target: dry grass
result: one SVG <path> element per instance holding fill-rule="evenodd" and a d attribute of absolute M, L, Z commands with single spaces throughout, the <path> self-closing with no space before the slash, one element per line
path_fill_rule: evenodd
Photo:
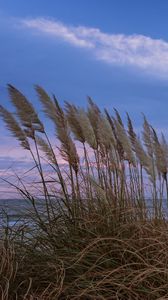
<path fill-rule="evenodd" d="M 126 128 L 118 111 L 112 116 L 106 111 L 102 113 L 92 99 L 88 97 L 88 109 L 84 110 L 66 102 L 65 109 L 61 107 L 55 97 L 51 98 L 40 86 L 35 87 L 47 118 L 54 122 L 56 147 L 51 142 L 44 125 L 31 103 L 20 91 L 9 85 L 9 94 L 16 111 L 15 117 L 5 108 L 0 105 L 0 114 L 11 133 L 20 143 L 23 148 L 30 152 L 36 172 L 36 194 L 32 191 L 26 183 L 18 178 L 20 185 L 11 183 L 32 206 L 30 218 L 30 227 L 13 227 L 9 233 L 6 229 L 1 247 L 0 274 L 0 298 L 5 299 L 82 299 L 151 300 L 168 299 L 168 224 L 167 220 L 168 186 L 167 180 L 168 160 L 168 146 L 164 136 L 159 137 L 156 132 L 144 117 L 142 137 L 137 137 L 130 117 L 127 113 L 128 124 Z M 58 152 L 66 162 L 65 166 L 59 165 Z M 37 204 L 40 198 L 44 205 L 42 213 Z M 79 155 L 76 140 L 84 153 Z"/>
<path fill-rule="evenodd" d="M 2 299 L 14 299 L 16 292 L 20 300 L 25 294 L 24 299 L 151 299 L 167 299 L 168 295 L 168 238 L 167 233 L 168 227 L 166 222 L 162 221 L 158 221 L 144 222 L 140 221 L 124 222 L 124 213 L 122 213 L 118 222 L 108 218 L 109 209 L 104 216 L 97 213 L 80 222 L 76 227 L 72 223 L 66 224 L 67 227 L 61 227 L 66 225 L 58 223 L 53 226 L 52 240 L 45 234 L 41 232 L 28 242 L 15 241 L 15 256 L 8 251 L 4 252 L 2 257 L 1 264 L 3 268 L 1 272 L 3 280 L 1 278 Z"/>

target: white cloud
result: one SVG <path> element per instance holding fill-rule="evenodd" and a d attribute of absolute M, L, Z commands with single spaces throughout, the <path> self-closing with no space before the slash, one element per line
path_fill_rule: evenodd
<path fill-rule="evenodd" d="M 90 48 L 94 47 L 94 44 L 90 41 L 88 41 L 80 35 L 80 31 L 78 35 L 75 29 L 75 28 L 66 26 L 60 22 L 55 22 L 43 19 L 33 19 L 29 20 L 23 20 L 22 22 L 26 27 L 35 29 L 47 34 L 52 35 L 58 38 L 61 38 L 75 46 L 79 47 L 83 47 Z"/>
<path fill-rule="evenodd" d="M 37 18 L 35 19 L 30 19 L 22 20 L 21 22 L 23 26 L 36 31 L 61 39 L 74 46 L 89 49 L 96 58 L 110 64 L 114 64 L 131 66 L 135 66 L 147 71 L 162 75 L 168 75 L 168 42 L 161 39 L 155 39 L 142 35 L 132 34 L 134 35 L 115 34 L 103 33 L 100 29 L 81 26 L 76 27 L 72 26 L 68 26 L 60 22 L 48 20 L 43 18 Z"/>

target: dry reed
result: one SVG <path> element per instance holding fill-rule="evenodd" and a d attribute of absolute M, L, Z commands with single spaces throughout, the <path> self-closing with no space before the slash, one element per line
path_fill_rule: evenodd
<path fill-rule="evenodd" d="M 114 116 L 110 116 L 107 110 L 103 113 L 89 96 L 88 99 L 88 108 L 85 110 L 67 102 L 65 108 L 61 107 L 55 96 L 51 97 L 39 86 L 35 87 L 46 118 L 50 119 L 54 125 L 55 131 L 55 140 L 53 144 L 44 125 L 30 101 L 19 91 L 15 87 L 8 85 L 9 96 L 16 112 L 16 116 L 0 105 L 0 114 L 10 132 L 20 143 L 23 148 L 30 152 L 36 172 L 36 176 L 42 196 L 31 192 L 23 180 L 20 186 L 11 183 L 32 206 L 29 225 L 21 228 L 17 225 L 5 231 L 3 238 L 5 244 L 1 249 L 0 274 L 1 278 L 0 291 L 2 299 L 79 299 L 154 300 L 168 299 L 168 251 L 167 223 L 168 189 L 167 177 L 168 163 L 168 145 L 164 136 L 159 137 L 144 115 L 142 136 L 138 137 L 130 117 L 127 113 L 127 128 L 116 108 Z M 39 211 L 37 203 L 39 201 L 44 204 L 43 210 Z M 58 155 L 58 150 L 65 164 L 60 165 Z M 79 153 L 80 148 L 83 154 Z"/>

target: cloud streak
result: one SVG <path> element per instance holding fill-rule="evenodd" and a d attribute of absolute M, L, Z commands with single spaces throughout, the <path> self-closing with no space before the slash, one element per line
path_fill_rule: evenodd
<path fill-rule="evenodd" d="M 109 64 L 115 64 L 120 65 L 137 67 L 146 71 L 166 76 L 168 75 L 168 42 L 161 39 L 154 39 L 148 36 L 133 34 L 134 35 L 115 34 L 103 33 L 100 29 L 81 26 L 76 27 L 74 26 L 68 26 L 63 23 L 42 18 L 38 18 L 34 19 L 26 19 L 21 21 L 22 26 L 49 36 L 52 36 L 76 47 L 87 49 L 92 52 L 92 55 L 97 59 L 105 62 Z"/>

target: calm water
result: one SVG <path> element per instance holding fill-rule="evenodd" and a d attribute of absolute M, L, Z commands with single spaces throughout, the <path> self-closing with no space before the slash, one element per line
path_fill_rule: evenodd
<path fill-rule="evenodd" d="M 29 220 L 29 214 L 31 213 L 32 209 L 31 204 L 27 201 L 23 199 L 4 199 L 6 200 L 0 199 L 0 226 L 1 226 L 8 223 L 9 226 L 11 226 L 15 224 L 17 222 L 21 223 Z M 43 209 L 44 211 L 44 206 L 41 200 L 37 204 L 38 211 L 42 210 Z"/>
<path fill-rule="evenodd" d="M 7 224 L 10 226 L 14 225 L 16 222 L 19 223 L 27 222 L 30 220 L 29 215 L 32 211 L 33 212 L 31 204 L 27 201 L 23 199 L 0 199 L 0 227 L 5 224 Z M 44 204 L 43 200 L 38 200 L 40 201 L 36 202 L 36 206 L 39 212 L 41 212 L 44 214 L 45 209 L 44 208 Z M 168 218 L 168 209 L 166 209 L 166 201 L 164 201 L 163 205 L 165 212 L 165 217 Z M 149 200 L 149 206 L 151 209 L 151 200 Z"/>

